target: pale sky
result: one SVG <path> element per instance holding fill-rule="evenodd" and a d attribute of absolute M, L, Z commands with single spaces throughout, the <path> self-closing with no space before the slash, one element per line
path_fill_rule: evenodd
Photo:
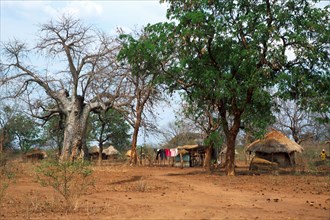
<path fill-rule="evenodd" d="M 69 14 L 77 18 L 81 19 L 88 24 L 96 25 L 97 27 L 106 32 L 111 33 L 115 30 L 116 27 L 122 27 L 126 30 L 140 28 L 150 23 L 154 23 L 161 22 L 166 20 L 166 4 L 160 4 L 158 0 L 137 1 L 128 1 L 124 0 L 118 1 L 107 0 L 99 1 L 21 1 L 14 0 L 14 1 L 1 0 L 1 41 L 5 41 L 14 37 L 20 39 L 27 41 L 34 39 L 38 24 L 43 24 L 64 14 Z"/>
<path fill-rule="evenodd" d="M 19 1 L 15 0 L 11 1 L 4 0 L 0 0 L 0 16 L 1 20 L 0 31 L 0 39 L 2 43 L 15 38 L 27 43 L 31 46 L 33 41 L 37 39 L 38 25 L 46 23 L 52 19 L 54 20 L 63 14 L 68 14 L 72 15 L 76 18 L 82 19 L 86 24 L 93 25 L 106 32 L 114 35 L 116 27 L 122 27 L 127 33 L 131 30 L 138 30 L 149 23 L 151 24 L 166 21 L 166 4 L 160 4 L 158 0 L 132 1 L 122 0 L 115 1 L 111 0 L 95 1 L 44 1 L 40 0 L 36 1 Z M 163 127 L 170 121 L 174 121 L 174 114 L 173 109 L 169 106 L 162 106 L 157 109 L 159 115 L 158 126 Z M 158 137 L 150 137 L 146 139 L 146 143 L 158 143 L 162 140 Z M 144 136 L 141 131 L 138 144 L 144 144 Z"/>

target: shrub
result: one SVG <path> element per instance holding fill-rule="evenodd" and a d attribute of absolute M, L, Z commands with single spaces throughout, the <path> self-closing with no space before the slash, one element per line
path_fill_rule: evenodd
<path fill-rule="evenodd" d="M 52 160 L 50 161 L 44 161 L 38 166 L 36 168 L 37 181 L 43 186 L 50 186 L 57 192 L 65 199 L 65 207 L 66 211 L 70 211 L 74 209 L 75 205 L 78 201 L 79 197 L 95 184 L 91 177 L 92 171 L 89 163 L 81 161 L 73 162 L 60 162 L 56 160 Z"/>

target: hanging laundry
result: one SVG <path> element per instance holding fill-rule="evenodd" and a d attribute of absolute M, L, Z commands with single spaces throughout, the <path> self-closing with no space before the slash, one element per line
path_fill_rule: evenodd
<path fill-rule="evenodd" d="M 159 152 L 160 150 L 160 156 L 161 160 L 166 159 L 166 154 L 164 149 L 160 149 Z"/>
<path fill-rule="evenodd" d="M 176 148 L 172 148 L 174 149 L 170 149 L 171 155 L 171 157 L 176 157 L 178 154 L 178 149 Z"/>
<path fill-rule="evenodd" d="M 166 158 L 167 157 L 171 157 L 171 153 L 170 149 L 165 149 Z"/>

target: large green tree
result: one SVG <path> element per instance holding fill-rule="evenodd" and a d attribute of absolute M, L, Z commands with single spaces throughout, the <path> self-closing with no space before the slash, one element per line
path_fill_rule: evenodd
<path fill-rule="evenodd" d="M 235 175 L 235 142 L 239 130 L 244 124 L 264 126 L 268 124 L 265 120 L 270 118 L 273 101 L 273 95 L 280 95 L 289 99 L 298 99 L 307 104 L 313 101 L 313 109 L 318 104 L 318 110 L 329 111 L 329 102 L 325 102 L 329 97 L 329 9 L 314 8 L 310 1 L 302 0 L 263 0 L 212 1 L 208 0 L 188 1 L 168 0 L 169 8 L 167 12 L 167 18 L 172 22 L 161 23 L 147 27 L 157 51 L 154 56 L 159 57 L 157 64 L 161 65 L 164 71 L 163 78 L 173 90 L 184 89 L 187 95 L 187 101 L 194 105 L 210 109 L 219 116 L 227 147 L 225 170 L 228 175 Z"/>

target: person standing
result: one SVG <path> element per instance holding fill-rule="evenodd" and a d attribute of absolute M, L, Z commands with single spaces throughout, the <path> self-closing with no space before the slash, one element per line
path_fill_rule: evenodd
<path fill-rule="evenodd" d="M 324 148 L 323 150 L 322 148 L 322 152 L 320 154 L 321 160 L 324 161 L 326 160 L 327 155 Z"/>

